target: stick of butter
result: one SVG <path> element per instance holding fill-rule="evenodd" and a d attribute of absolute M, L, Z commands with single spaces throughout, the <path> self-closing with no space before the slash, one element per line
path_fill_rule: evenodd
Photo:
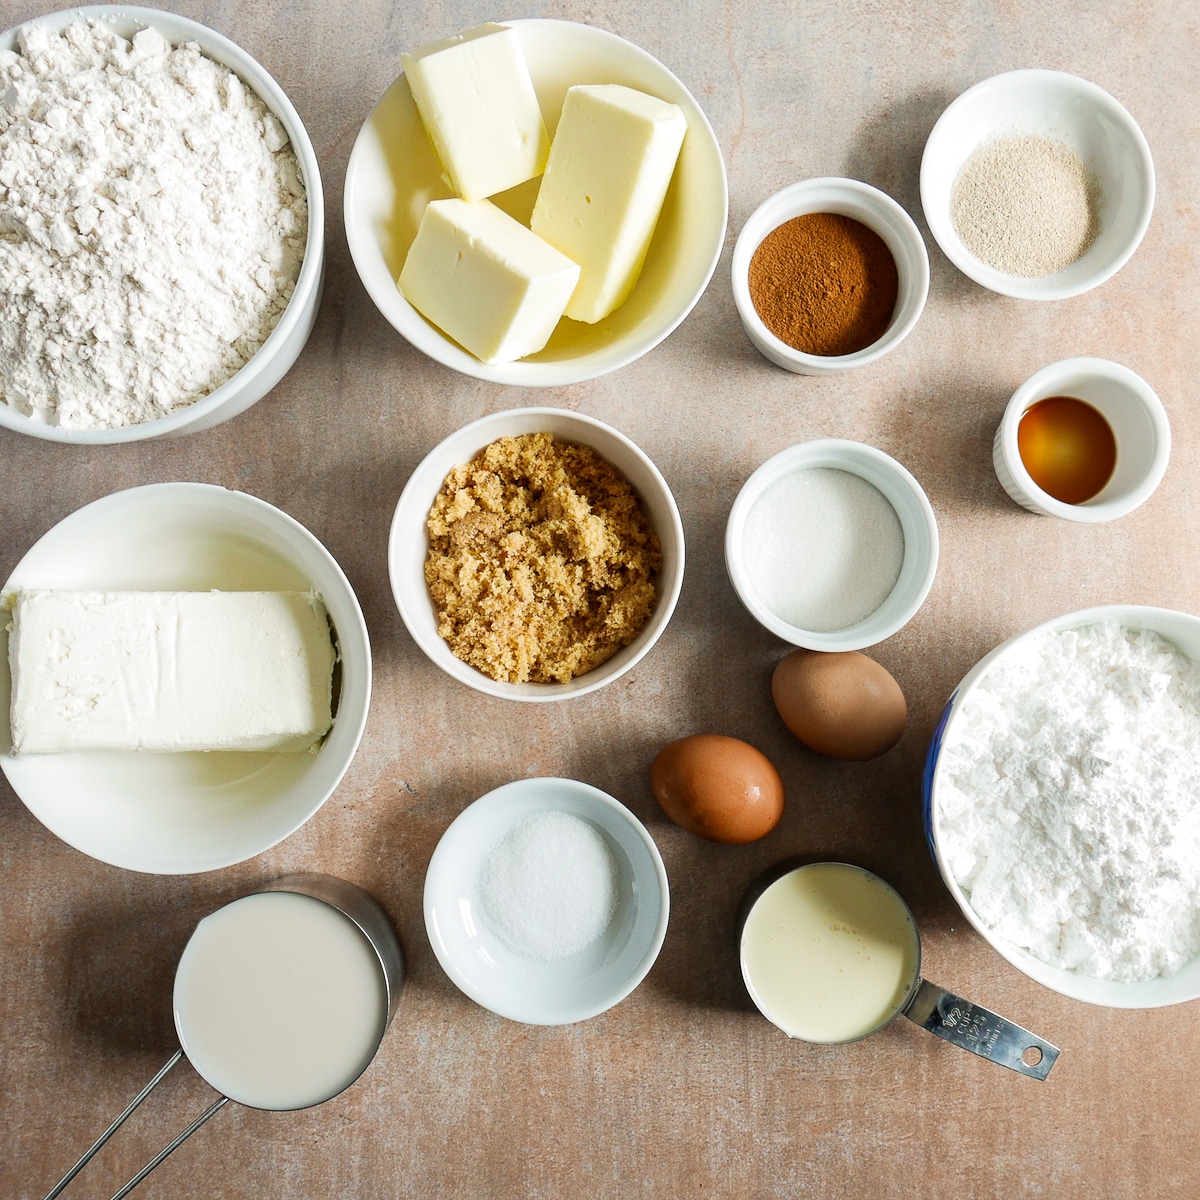
<path fill-rule="evenodd" d="M 567 316 L 590 324 L 601 320 L 626 300 L 638 279 L 688 126 L 678 106 L 621 85 L 580 85 L 569 88 L 532 216 L 531 229 L 581 266 L 581 280 L 565 311 Z"/>
<path fill-rule="evenodd" d="M 311 748 L 331 727 L 332 675 L 335 657 L 326 607 L 315 594 L 295 592 L 122 592 L 25 590 L 16 592 L 9 629 L 9 657 L 12 686 L 10 721 L 14 755 L 103 750 L 255 750 L 300 751 Z"/>
<path fill-rule="evenodd" d="M 466 201 L 480 200 L 542 174 L 550 143 L 516 30 L 490 23 L 402 55 L 403 68 L 419 112 L 453 188 Z"/>
<path fill-rule="evenodd" d="M 417 310 L 475 356 L 487 363 L 509 362 L 544 348 L 579 280 L 581 268 L 489 201 L 468 202 L 451 199 L 428 203 L 397 284 L 404 295 Z"/>

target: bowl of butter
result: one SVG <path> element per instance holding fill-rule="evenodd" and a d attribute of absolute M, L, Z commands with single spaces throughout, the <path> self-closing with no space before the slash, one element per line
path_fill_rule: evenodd
<path fill-rule="evenodd" d="M 682 83 L 651 55 L 612 33 L 568 21 L 532 19 L 484 25 L 402 55 L 404 71 L 379 101 L 358 135 L 347 170 L 344 211 L 349 249 L 364 286 L 384 317 L 418 349 L 442 364 L 477 378 L 521 386 L 564 386 L 601 375 L 639 358 L 669 335 L 690 312 L 708 284 L 723 246 L 727 217 L 727 184 L 718 142 L 700 107 Z"/>
<path fill-rule="evenodd" d="M 33 816 L 69 845 L 110 865 L 157 874 L 184 874 L 226 867 L 265 851 L 304 824 L 333 792 L 354 756 L 364 728 L 370 695 L 371 663 L 366 627 L 354 592 L 332 556 L 310 532 L 278 508 L 246 494 L 199 483 L 165 483 L 119 491 L 79 509 L 54 526 L 27 552 L 0 591 L 0 711 L 0 769 Z"/>

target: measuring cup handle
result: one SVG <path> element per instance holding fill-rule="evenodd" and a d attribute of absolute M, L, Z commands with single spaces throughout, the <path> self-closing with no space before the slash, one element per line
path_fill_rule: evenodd
<path fill-rule="evenodd" d="M 44 1200 L 54 1200 L 104 1145 L 171 1070 L 184 1057 L 181 1049 L 176 1051 L 163 1067 L 159 1071 L 139 1092 L 125 1109 L 110 1125 L 53 1188 L 48 1193 Z"/>
<path fill-rule="evenodd" d="M 229 1102 L 227 1097 L 221 1096 L 149 1162 L 118 1191 L 114 1194 L 111 1200 L 120 1200 L 128 1194 L 189 1137 Z"/>
<path fill-rule="evenodd" d="M 1059 1054 L 1059 1049 L 1045 1040 L 983 1007 L 961 998 L 922 979 L 912 999 L 902 1014 L 924 1029 L 951 1043 L 1031 1078 L 1045 1080 Z"/>

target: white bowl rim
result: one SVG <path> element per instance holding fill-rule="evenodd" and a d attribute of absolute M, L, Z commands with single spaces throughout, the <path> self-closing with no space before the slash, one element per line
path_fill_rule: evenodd
<path fill-rule="evenodd" d="M 537 777 L 515 780 L 492 789 L 464 808 L 441 835 L 427 868 L 423 893 L 423 912 L 427 935 L 439 964 L 456 987 L 481 1007 L 508 1019 L 530 1024 L 570 1024 L 599 1015 L 629 996 L 644 979 L 656 961 L 664 943 L 670 915 L 669 882 L 660 851 L 645 826 L 632 811 L 614 797 L 595 786 L 566 777 Z M 659 909 L 653 937 L 634 971 L 618 986 L 609 990 L 596 1003 L 563 1010 L 558 1020 L 533 1020 L 519 1007 L 495 1002 L 485 991 L 474 986 L 447 951 L 435 928 L 436 891 L 459 841 L 471 837 L 472 825 L 487 808 L 502 808 L 538 792 L 567 794 L 569 807 L 554 810 L 583 815 L 587 805 L 598 805 L 612 812 L 631 829 L 645 849 L 658 885 Z"/>
<path fill-rule="evenodd" d="M 133 861 L 117 861 L 117 856 L 103 856 L 74 837 L 71 831 L 46 820 L 46 814 L 31 807 L 12 780 L 7 768 L 9 755 L 0 755 L 0 766 L 11 788 L 34 818 L 67 845 L 91 858 L 120 868 L 148 874 L 177 875 L 194 874 L 235 865 L 270 850 L 306 824 L 336 791 L 354 759 L 364 733 L 369 712 L 373 672 L 368 631 L 356 593 L 334 557 L 321 541 L 299 521 L 269 502 L 245 492 L 213 484 L 186 481 L 175 481 L 140 485 L 111 492 L 72 511 L 48 529 L 28 549 L 0 589 L 0 597 L 13 590 L 13 577 L 20 572 L 28 555 L 66 523 L 129 505 L 134 495 L 144 497 L 148 503 L 171 496 L 195 497 L 214 493 L 283 528 L 308 545 L 323 562 L 343 589 L 342 597 L 351 616 L 351 626 L 337 625 L 339 655 L 344 661 L 347 648 L 355 642 L 362 648 L 361 681 L 356 698 L 347 697 L 345 672 L 335 723 L 341 721 L 344 760 L 327 789 L 305 808 L 301 816 L 266 844 L 258 844 L 248 853 L 237 851 L 190 860 L 187 864 L 158 869 Z M 355 705 L 361 705 L 361 711 L 349 725 Z"/>
<path fill-rule="evenodd" d="M 358 270 L 358 263 L 377 253 L 375 238 L 351 215 L 362 154 L 361 140 L 383 98 L 374 106 L 357 134 L 347 167 L 343 199 L 343 221 L 352 260 L 363 285 L 383 318 L 417 349 L 442 366 L 484 381 L 524 387 L 560 387 L 591 380 L 627 366 L 658 346 L 687 318 L 706 292 L 723 251 L 728 225 L 728 179 L 720 144 L 702 107 L 681 80 L 652 54 L 620 35 L 585 22 L 532 17 L 500 20 L 505 26 L 588 30 L 588 35 L 615 43 L 664 74 L 681 90 L 691 130 L 693 118 L 709 139 L 720 174 L 722 220 L 707 265 L 689 302 L 662 329 L 634 341 L 629 351 L 610 362 L 601 362 L 581 371 L 577 365 L 582 360 L 605 357 L 603 349 L 576 358 L 544 363 L 521 360 L 496 364 L 483 363 L 431 325 L 400 295 L 400 303 L 414 313 L 411 328 L 401 329 L 389 317 L 387 309 L 396 300 L 394 280 L 384 304 L 370 277 Z M 383 95 L 394 85 L 393 79 Z"/>
<path fill-rule="evenodd" d="M 1094 357 L 1075 357 L 1048 364 L 1021 384 L 1010 399 L 1001 422 L 1000 433 L 1007 467 L 1019 488 L 1050 515 L 1081 523 L 1101 523 L 1127 515 L 1149 499 L 1162 481 L 1168 466 L 1171 449 L 1171 431 L 1168 417 L 1160 398 L 1145 380 L 1129 368 L 1110 360 Z M 1051 380 L 1081 373 L 1112 381 L 1124 387 L 1140 401 L 1155 430 L 1156 446 L 1149 472 L 1137 486 L 1124 495 L 1110 500 L 1075 505 L 1058 500 L 1039 487 L 1029 474 L 1019 453 L 1017 437 L 1020 419 L 1035 397 Z"/>
<path fill-rule="evenodd" d="M 860 650 L 883 641 L 905 626 L 922 606 L 933 584 L 939 559 L 939 538 L 934 510 L 919 482 L 901 463 L 876 447 L 845 439 L 825 438 L 795 444 L 770 457 L 755 470 L 739 490 L 726 523 L 724 549 L 727 572 L 740 600 L 756 621 L 786 642 L 809 649 L 830 652 Z M 920 513 L 930 545 L 930 555 L 910 602 L 887 624 L 873 623 L 874 613 L 844 629 L 820 632 L 801 629 L 781 619 L 761 602 L 745 570 L 742 557 L 742 539 L 746 520 L 754 503 L 789 463 L 797 467 L 829 467 L 860 474 L 855 465 L 865 460 L 889 475 L 910 495 Z"/>
<path fill-rule="evenodd" d="M 672 491 L 656 465 L 642 449 L 625 434 L 597 418 L 569 409 L 537 406 L 496 411 L 485 415 L 448 434 L 424 456 L 410 475 L 394 510 L 388 537 L 388 566 L 393 598 L 407 631 L 426 657 L 454 679 L 485 694 L 507 700 L 537 703 L 565 700 L 587 695 L 624 675 L 646 656 L 667 628 L 681 593 L 685 569 L 686 554 L 682 521 Z M 669 592 L 659 596 L 647 624 L 630 646 L 638 647 L 619 668 L 605 672 L 612 658 L 565 684 L 515 684 L 494 680 L 451 654 L 441 638 L 427 640 L 413 616 L 413 604 L 431 603 L 427 592 L 410 600 L 396 572 L 397 548 L 406 533 L 401 518 L 403 508 L 416 494 L 415 479 L 427 461 L 438 456 L 447 445 L 471 434 L 481 449 L 501 435 L 489 436 L 483 432 L 493 425 L 516 419 L 530 422 L 529 432 L 541 432 L 538 421 L 551 418 L 568 421 L 604 432 L 633 454 L 659 487 L 669 513 L 671 530 L 678 546 L 678 562 Z M 446 655 L 431 653 L 431 647 L 446 650 Z M 477 450 L 468 452 L 465 463 Z"/>
<path fill-rule="evenodd" d="M 742 321 L 753 328 L 755 335 L 781 356 L 807 368 L 823 373 L 869 365 L 899 345 L 913 329 L 923 312 L 930 285 L 930 265 L 924 240 L 911 216 L 892 196 L 865 182 L 846 177 L 815 177 L 791 184 L 765 199 L 744 223 L 736 241 L 731 266 L 731 280 L 735 303 Z M 798 350 L 779 339 L 762 321 L 749 294 L 748 272 L 751 256 L 767 235 L 799 212 L 774 220 L 773 210 L 800 207 L 799 202 L 813 193 L 821 190 L 841 193 L 859 206 L 864 213 L 874 207 L 886 211 L 906 235 L 909 249 L 918 266 L 914 282 L 917 298 L 908 308 L 903 320 L 892 324 L 877 341 L 854 353 L 832 356 L 815 355 Z M 863 221 L 879 236 L 887 241 L 885 234 L 868 221 Z M 769 218 L 774 223 L 760 234 L 757 228 Z M 897 270 L 904 269 L 897 258 Z"/>
<path fill-rule="evenodd" d="M 134 22 L 143 27 L 154 27 L 172 37 L 177 33 L 200 44 L 205 55 L 237 74 L 282 122 L 301 167 L 309 213 L 305 254 L 288 304 L 263 344 L 236 373 L 210 393 L 164 417 L 132 425 L 103 429 L 75 429 L 36 422 L 0 402 L 0 427 L 53 442 L 80 445 L 115 445 L 188 432 L 188 427 L 224 405 L 267 369 L 278 348 L 302 321 L 306 298 L 320 291 L 324 268 L 324 199 L 318 160 L 309 133 L 290 99 L 270 73 L 245 50 L 219 32 L 182 15 L 146 7 L 118 5 L 91 5 L 40 15 L 0 33 L 0 45 L 26 26 L 43 25 L 59 30 L 75 19 Z"/>
<path fill-rule="evenodd" d="M 1039 68 L 1024 68 L 991 75 L 968 88 L 948 105 L 931 130 L 922 155 L 919 184 L 922 205 L 931 234 L 947 258 L 970 279 L 989 290 L 1018 299 L 1050 301 L 1081 295 L 1107 281 L 1128 262 L 1142 241 L 1152 216 L 1156 193 L 1155 171 L 1149 144 L 1134 118 L 1115 97 L 1093 82 L 1068 72 Z M 1129 139 L 1138 157 L 1142 184 L 1142 203 L 1135 229 L 1125 248 L 1106 265 L 1072 285 L 1051 283 L 1057 273 L 1041 277 L 1022 277 L 992 268 L 969 251 L 953 229 L 939 218 L 940 205 L 933 202 L 932 169 L 927 171 L 926 163 L 931 160 L 931 147 L 936 151 L 937 142 L 953 119 L 955 109 L 989 91 L 1011 86 L 1023 87 L 1036 80 L 1081 93 L 1110 115 Z"/>
<path fill-rule="evenodd" d="M 937 797 L 940 773 L 937 768 L 947 736 L 961 714 L 963 696 L 994 666 L 999 658 L 1016 644 L 1043 634 L 1114 620 L 1133 628 L 1160 631 L 1156 622 L 1165 619 L 1192 623 L 1200 633 L 1200 616 L 1155 605 L 1116 604 L 1090 607 L 1054 617 L 1007 638 L 982 657 L 958 683 L 946 705 L 935 734 L 937 754 L 930 777 L 925 818 L 927 838 L 942 881 L 970 925 L 1002 957 L 1021 972 L 1046 987 L 1069 998 L 1104 1007 L 1122 1009 L 1143 1009 L 1164 1007 L 1200 998 L 1200 982 L 1186 995 L 1147 1000 L 1142 996 L 1132 995 L 1132 990 L 1174 981 L 1176 975 L 1149 981 L 1121 982 L 1100 979 L 1045 963 L 1023 948 L 999 936 L 978 917 L 946 863 L 942 854 Z"/>

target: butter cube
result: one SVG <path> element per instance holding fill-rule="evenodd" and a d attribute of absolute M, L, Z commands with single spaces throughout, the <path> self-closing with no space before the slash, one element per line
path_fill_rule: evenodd
<path fill-rule="evenodd" d="M 544 347 L 579 281 L 580 267 L 487 200 L 470 203 L 457 199 L 432 201 L 426 209 L 397 283 L 405 298 L 431 322 L 485 363 L 503 363 L 535 353 Z"/>
<path fill-rule="evenodd" d="M 300 751 L 309 749 L 330 729 L 334 651 L 326 608 L 316 595 L 296 592 L 108 592 L 29 590 L 16 592 L 8 641 L 12 685 L 10 719 L 13 754 L 26 754 L 113 750 L 255 750 Z"/>
<path fill-rule="evenodd" d="M 490 23 L 402 55 L 404 71 L 419 112 L 453 189 L 467 201 L 481 200 L 540 175 L 546 164 L 549 142 L 540 109 L 516 31 L 509 27 Z"/>
<path fill-rule="evenodd" d="M 580 85 L 569 88 L 531 220 L 532 230 L 580 265 L 582 278 L 565 312 L 568 317 L 591 324 L 601 320 L 627 299 L 639 277 L 688 125 L 679 107 L 622 85 Z"/>

